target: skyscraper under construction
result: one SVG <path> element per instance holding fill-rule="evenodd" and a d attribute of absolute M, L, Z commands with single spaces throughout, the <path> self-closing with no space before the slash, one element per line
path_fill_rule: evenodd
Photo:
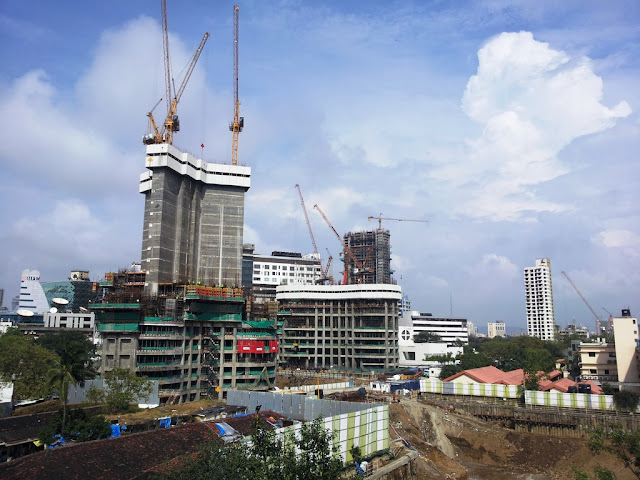
<path fill-rule="evenodd" d="M 168 143 L 146 145 L 146 171 L 140 175 L 140 193 L 145 194 L 145 208 L 141 260 L 141 268 L 147 272 L 145 290 L 147 294 L 156 294 L 162 284 L 173 284 L 200 283 L 204 285 L 240 285 L 242 276 L 242 253 L 244 210 L 244 194 L 250 187 L 251 167 L 209 163 L 182 152 Z"/>
<path fill-rule="evenodd" d="M 392 272 L 390 264 L 391 259 L 390 238 L 390 231 L 378 227 L 378 229 L 371 231 L 350 232 L 344 235 L 344 244 L 348 246 L 357 260 L 360 264 L 359 267 L 349 255 L 345 255 L 345 268 L 348 273 L 348 284 L 355 284 L 359 283 L 372 284 L 386 284 L 395 283 L 391 276 Z"/>

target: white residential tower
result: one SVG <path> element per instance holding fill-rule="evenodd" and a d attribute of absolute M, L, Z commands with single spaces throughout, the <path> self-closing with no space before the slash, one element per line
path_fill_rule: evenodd
<path fill-rule="evenodd" d="M 554 340 L 555 330 L 555 326 L 550 259 L 547 258 L 543 259 L 537 259 L 535 267 L 524 267 L 524 279 L 526 300 L 527 322 L 527 332 L 529 336 L 537 337 L 543 340 Z"/>

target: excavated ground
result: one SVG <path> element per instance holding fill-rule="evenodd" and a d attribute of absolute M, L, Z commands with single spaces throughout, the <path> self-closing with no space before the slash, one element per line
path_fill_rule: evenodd
<path fill-rule="evenodd" d="M 418 479 L 503 480 L 511 479 L 532 480 L 566 480 L 574 478 L 571 464 L 576 464 L 589 471 L 598 464 L 614 470 L 619 480 L 637 479 L 632 473 L 620 469 L 620 462 L 612 456 L 603 454 L 596 457 L 589 451 L 585 439 L 552 437 L 543 435 L 520 433 L 497 424 L 483 421 L 450 406 L 429 404 L 403 398 L 400 403 L 390 405 L 390 435 L 392 440 L 401 437 L 422 454 L 418 464 Z"/>

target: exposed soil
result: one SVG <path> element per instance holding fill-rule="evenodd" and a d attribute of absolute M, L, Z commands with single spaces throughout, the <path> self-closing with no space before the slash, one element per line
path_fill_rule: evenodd
<path fill-rule="evenodd" d="M 444 405 L 433 405 L 403 398 L 399 404 L 390 404 L 390 439 L 401 437 L 421 453 L 421 460 L 417 462 L 419 479 L 499 480 L 506 479 L 566 480 L 574 478 L 571 464 L 576 464 L 589 471 L 598 464 L 613 470 L 619 480 L 629 480 L 637 478 L 629 472 L 620 469 L 620 462 L 612 456 L 603 454 L 596 457 L 587 447 L 587 439 L 564 438 L 516 432 L 497 424 L 480 420 L 466 413 Z"/>

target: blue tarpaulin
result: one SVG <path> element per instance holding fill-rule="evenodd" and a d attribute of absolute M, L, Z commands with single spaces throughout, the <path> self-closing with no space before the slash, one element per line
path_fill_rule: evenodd
<path fill-rule="evenodd" d="M 111 426 L 110 424 L 111 430 L 112 432 L 110 437 L 118 437 L 122 434 L 121 433 L 120 425 L 116 424 L 112 424 Z"/>
<path fill-rule="evenodd" d="M 224 435 L 226 433 L 224 429 L 220 424 L 216 423 L 215 425 L 218 427 L 219 431 L 219 433 L 220 435 Z"/>
<path fill-rule="evenodd" d="M 165 417 L 167 418 L 162 418 L 158 419 L 160 428 L 167 428 L 171 426 L 171 418 L 169 417 Z"/>

